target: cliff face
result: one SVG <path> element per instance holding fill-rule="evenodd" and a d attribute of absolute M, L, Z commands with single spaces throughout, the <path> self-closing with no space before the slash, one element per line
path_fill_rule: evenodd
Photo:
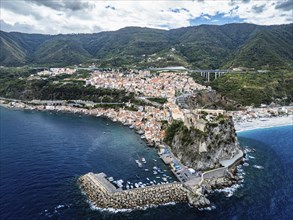
<path fill-rule="evenodd" d="M 206 108 L 211 109 L 236 109 L 240 107 L 240 105 L 236 103 L 236 102 L 225 97 L 213 90 L 209 91 L 201 91 L 193 94 L 187 97 L 185 100 L 186 105 L 188 109 L 195 109 L 199 108 L 206 109 Z"/>
<path fill-rule="evenodd" d="M 181 126 L 174 134 L 171 145 L 172 151 L 184 164 L 197 170 L 204 170 L 209 169 L 216 168 L 220 166 L 219 161 L 229 159 L 236 155 L 240 148 L 237 138 L 232 118 L 226 117 L 221 116 L 219 120 L 219 117 L 211 121 L 206 122 L 204 129 L 202 131 L 197 129 L 193 127 L 188 128 L 181 124 Z"/>

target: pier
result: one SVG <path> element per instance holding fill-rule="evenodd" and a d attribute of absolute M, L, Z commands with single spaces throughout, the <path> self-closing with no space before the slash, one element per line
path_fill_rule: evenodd
<path fill-rule="evenodd" d="M 106 175 L 103 173 L 95 174 L 90 172 L 90 173 L 84 175 L 79 178 L 79 182 L 82 190 L 86 193 L 87 197 L 98 207 L 103 208 L 128 209 L 133 208 L 143 207 L 151 205 L 158 205 L 173 202 L 186 202 L 188 199 L 188 190 L 184 187 L 182 183 L 170 183 L 144 187 L 146 188 L 139 188 L 124 190 L 120 188 L 117 189 L 113 184 L 106 179 Z"/>

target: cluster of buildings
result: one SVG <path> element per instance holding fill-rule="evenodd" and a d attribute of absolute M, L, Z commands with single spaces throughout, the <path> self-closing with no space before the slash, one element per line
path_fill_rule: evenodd
<path fill-rule="evenodd" d="M 267 118 L 285 115 L 292 115 L 293 113 L 293 107 L 291 106 L 286 107 L 282 106 L 284 107 L 274 107 L 254 108 L 249 108 L 243 111 L 237 111 L 229 112 L 229 113 L 233 118 L 234 122 L 243 122 L 248 121 L 248 122 L 254 119 L 266 120 Z"/>
<path fill-rule="evenodd" d="M 61 74 L 71 74 L 69 75 L 76 73 L 77 70 L 76 69 L 66 68 L 51 68 L 47 70 L 44 70 L 40 72 L 37 73 L 38 76 L 55 76 Z"/>
<path fill-rule="evenodd" d="M 87 84 L 95 86 L 97 88 L 107 88 L 125 90 L 129 92 L 134 92 L 136 95 L 148 97 L 161 97 L 174 99 L 176 94 L 185 93 L 192 93 L 193 91 L 206 89 L 206 87 L 199 84 L 195 83 L 193 79 L 185 73 L 173 73 L 163 72 L 156 74 L 151 74 L 150 71 L 141 71 L 134 73 L 105 72 L 103 71 L 94 71 L 91 78 L 87 80 Z"/>

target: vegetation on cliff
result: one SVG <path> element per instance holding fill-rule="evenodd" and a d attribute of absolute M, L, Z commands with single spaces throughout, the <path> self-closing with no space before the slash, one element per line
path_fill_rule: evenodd
<path fill-rule="evenodd" d="M 241 104 L 246 106 L 251 105 L 259 106 L 261 104 L 269 104 L 272 102 L 278 103 L 283 105 L 287 105 L 291 102 L 293 102 L 293 72 L 275 72 L 273 73 L 234 73 L 226 74 L 211 83 L 211 86 L 219 92 L 224 96 L 236 101 Z"/>
<path fill-rule="evenodd" d="M 194 168 L 198 170 L 205 170 L 220 167 L 219 161 L 222 160 L 229 159 L 233 156 L 236 155 L 239 149 L 239 144 L 236 135 L 232 119 L 223 115 L 219 115 L 209 122 L 207 122 L 203 131 L 195 128 L 196 127 L 187 128 L 182 121 L 174 121 L 166 130 L 166 135 L 165 142 L 170 145 L 174 154 L 186 165 Z"/>

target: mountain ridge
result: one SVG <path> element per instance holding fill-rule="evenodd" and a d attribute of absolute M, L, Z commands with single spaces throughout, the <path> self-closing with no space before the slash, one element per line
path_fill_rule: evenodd
<path fill-rule="evenodd" d="M 224 25 L 205 25 L 186 27 L 168 30 L 155 29 L 142 27 L 126 27 L 116 31 L 102 32 L 90 34 L 63 34 L 55 35 L 33 34 L 28 34 L 16 32 L 9 32 L 0 31 L 0 44 L 1 48 L 0 63 L 1 66 L 43 65 L 72 65 L 82 63 L 90 64 L 93 63 L 100 67 L 123 66 L 146 67 L 161 67 L 169 65 L 182 65 L 190 68 L 201 69 L 214 69 L 240 67 L 240 66 L 259 69 L 292 69 L 293 33 L 293 24 L 265 26 L 243 23 L 232 23 Z"/>

